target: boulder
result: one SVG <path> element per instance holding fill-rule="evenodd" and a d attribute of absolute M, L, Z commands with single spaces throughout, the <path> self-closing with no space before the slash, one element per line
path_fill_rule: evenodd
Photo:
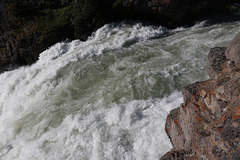
<path fill-rule="evenodd" d="M 226 56 L 230 61 L 234 62 L 235 65 L 239 68 L 240 68 L 240 32 L 239 35 L 238 33 L 232 41 L 230 45 L 227 49 L 226 52 Z"/>
<path fill-rule="evenodd" d="M 225 55 L 226 47 L 216 47 L 211 49 L 208 55 L 207 63 L 206 64 L 206 69 L 209 76 L 209 77 L 213 79 L 217 73 L 218 73 L 223 70 L 223 65 L 227 60 Z"/>

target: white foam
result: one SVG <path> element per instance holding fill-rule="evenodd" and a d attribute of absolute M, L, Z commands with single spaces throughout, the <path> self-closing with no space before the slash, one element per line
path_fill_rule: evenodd
<path fill-rule="evenodd" d="M 34 138 L 33 131 L 22 133 L 10 142 L 11 148 L 7 155 L 3 155 L 4 159 L 77 159 L 91 159 L 95 160 L 100 159 L 111 159 L 115 157 L 118 159 L 158 159 L 165 151 L 170 149 L 171 145 L 164 131 L 165 118 L 170 110 L 177 107 L 182 101 L 181 93 L 175 92 L 169 97 L 161 99 L 133 101 L 123 105 L 112 104 L 112 107 L 108 109 L 104 108 L 100 108 L 85 116 L 81 114 L 69 115 L 64 119 L 62 124 L 56 128 L 50 128 L 39 137 Z"/>
<path fill-rule="evenodd" d="M 188 75 L 194 66 L 198 72 L 191 74 L 190 82 L 203 77 L 197 73 L 201 72 L 201 66 L 203 59 L 202 52 L 193 53 L 194 49 L 203 48 L 206 44 L 211 46 L 228 42 L 239 29 L 239 23 L 232 26 L 230 35 L 226 33 L 226 26 L 211 26 L 205 28 L 207 33 L 204 34 L 204 30 L 201 25 L 194 29 L 178 30 L 170 36 L 149 43 L 149 39 L 158 37 L 170 31 L 162 27 L 146 26 L 138 23 L 131 25 L 124 22 L 119 24 L 114 23 L 103 26 L 84 43 L 78 40 L 70 42 L 61 42 L 51 47 L 40 55 L 39 59 L 35 64 L 12 71 L 0 74 L 0 159 L 7 160 L 21 159 L 26 160 L 37 159 L 41 160 L 70 159 L 157 159 L 172 147 L 164 131 L 165 118 L 171 109 L 178 107 L 182 100 L 180 92 L 173 92 L 176 82 L 173 78 L 178 78 L 183 74 Z M 98 67 L 97 63 L 105 63 L 93 57 L 107 53 L 118 54 L 119 49 L 130 56 L 122 61 L 116 58 L 113 64 L 109 63 L 103 75 L 99 74 L 97 68 L 92 72 L 83 69 Z M 133 62 L 148 54 L 135 48 L 141 48 L 144 44 L 149 45 L 146 52 L 153 52 L 157 55 L 146 62 Z M 80 87 L 85 88 L 83 80 L 98 83 L 98 86 L 94 84 L 87 90 L 80 92 Z M 159 91 L 159 97 L 163 95 L 171 95 L 165 98 L 150 98 L 155 86 Z M 83 79 L 90 74 L 96 74 L 95 81 Z M 126 71 L 117 69 L 122 66 L 127 68 Z M 189 60 L 183 63 L 177 62 L 185 59 Z M 219 41 L 215 42 L 214 38 L 219 37 Z M 167 93 L 160 94 L 165 88 Z M 105 78 L 99 79 L 98 75 Z M 183 76 L 183 81 L 188 78 Z M 164 80 L 170 82 L 164 84 Z M 159 86 L 167 87 L 161 89 Z"/>

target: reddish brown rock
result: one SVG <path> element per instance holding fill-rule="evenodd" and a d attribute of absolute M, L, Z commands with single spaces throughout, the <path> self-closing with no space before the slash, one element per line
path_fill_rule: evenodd
<path fill-rule="evenodd" d="M 186 152 L 185 150 L 173 151 L 172 149 L 171 151 L 164 155 L 161 159 L 162 160 L 182 160 L 189 159 L 193 160 L 197 158 L 196 155 L 192 155 L 191 152 L 191 151 Z"/>
<path fill-rule="evenodd" d="M 213 79 L 203 82 L 199 82 L 186 86 L 183 90 L 183 95 L 184 103 L 180 105 L 180 107 L 171 111 L 166 120 L 166 131 L 170 139 L 173 146 L 173 149 L 164 155 L 161 159 L 164 160 L 170 159 L 175 160 L 190 160 L 194 159 L 209 160 L 220 160 L 227 159 L 236 160 L 240 159 L 240 71 L 237 60 L 229 59 L 235 63 L 228 63 L 224 54 L 224 48 L 213 48 L 209 54 L 207 67 L 209 76 Z M 240 41 L 235 37 L 227 51 L 230 53 L 237 53 L 234 51 L 240 50 Z M 233 44 L 239 48 L 232 48 Z"/>
<path fill-rule="evenodd" d="M 180 116 L 179 112 L 180 112 L 179 108 L 172 110 L 169 115 L 167 119 L 167 122 L 168 122 L 169 121 L 174 123 L 167 123 L 166 122 L 166 126 L 165 127 L 167 132 L 170 138 L 171 137 L 173 138 L 170 140 L 177 143 L 172 143 L 174 148 L 176 148 L 180 150 L 180 149 L 184 149 L 186 147 L 184 147 L 186 139 L 184 134 L 183 133 L 182 129 L 179 124 L 180 124 L 179 119 L 180 119 L 179 115 Z"/>

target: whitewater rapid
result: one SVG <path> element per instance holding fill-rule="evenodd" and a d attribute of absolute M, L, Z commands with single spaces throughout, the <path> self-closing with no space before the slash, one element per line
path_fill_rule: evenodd
<path fill-rule="evenodd" d="M 124 22 L 108 24 L 99 29 L 85 42 L 77 40 L 70 42 L 61 42 L 56 44 L 40 54 L 39 59 L 35 64 L 0 74 L 0 160 L 71 160 L 75 159 L 88 160 L 133 160 L 158 159 L 172 147 L 164 129 L 166 116 L 173 109 L 178 107 L 183 102 L 181 92 L 182 87 L 194 82 L 208 79 L 205 70 L 205 61 L 210 48 L 217 46 L 227 46 L 231 39 L 240 31 L 240 22 L 234 22 L 209 25 L 206 21 L 189 28 L 178 28 L 174 30 L 169 30 L 164 27 L 158 27 L 136 22 Z"/>

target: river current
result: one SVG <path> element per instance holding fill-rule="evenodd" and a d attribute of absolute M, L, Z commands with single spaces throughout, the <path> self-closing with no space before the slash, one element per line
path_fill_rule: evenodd
<path fill-rule="evenodd" d="M 166 117 L 171 110 L 180 106 L 183 101 L 181 93 L 181 89 L 188 84 L 208 79 L 205 69 L 206 58 L 210 48 L 217 46 L 227 46 L 232 38 L 240 31 L 240 22 L 230 22 L 210 25 L 206 22 L 201 22 L 191 27 L 183 27 L 172 30 L 162 27 L 158 27 L 137 22 L 122 22 L 108 24 L 97 30 L 85 43 L 79 40 L 62 42 L 56 44 L 40 54 L 39 59 L 35 64 L 0 74 L 0 160 L 156 160 L 172 148 L 171 144 L 164 130 Z"/>

